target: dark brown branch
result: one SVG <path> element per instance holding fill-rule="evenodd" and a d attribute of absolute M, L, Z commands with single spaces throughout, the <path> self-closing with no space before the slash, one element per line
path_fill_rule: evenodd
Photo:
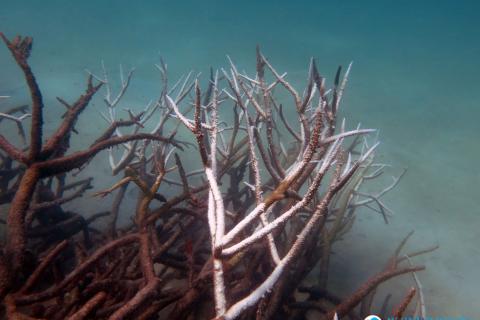
<path fill-rule="evenodd" d="M 67 196 L 57 199 L 51 201 L 45 202 L 38 204 L 36 204 L 29 209 L 34 212 L 47 209 L 54 206 L 58 206 L 73 200 L 77 198 L 82 196 L 86 190 L 92 188 L 91 181 L 92 183 L 93 178 L 89 178 L 84 180 L 79 184 L 80 188 L 71 194 Z"/>
<path fill-rule="evenodd" d="M 116 224 L 120 209 L 120 206 L 124 197 L 129 184 L 125 182 L 119 189 L 115 197 L 114 201 L 112 205 L 111 214 L 111 219 L 109 223 L 109 231 L 110 237 L 115 238 L 117 234 L 116 229 Z"/>
<path fill-rule="evenodd" d="M 22 287 L 18 292 L 20 294 L 26 294 L 35 284 L 46 269 L 53 261 L 68 245 L 68 241 L 65 240 L 61 242 L 52 250 L 46 255 L 42 261 L 33 272 L 25 283 Z"/>
<path fill-rule="evenodd" d="M 103 141 L 110 138 L 115 132 L 118 128 L 131 126 L 138 123 L 140 121 L 141 115 L 138 116 L 137 115 L 134 119 L 126 120 L 121 120 L 113 122 L 100 137 L 96 140 L 95 141 L 93 145 L 95 145 L 95 144 Z"/>
<path fill-rule="evenodd" d="M 188 182 L 184 168 L 180 158 L 178 154 L 176 152 L 174 155 L 176 164 L 178 169 L 179 175 L 181 179 L 183 189 L 183 193 L 185 194 L 189 194 L 189 187 Z"/>
<path fill-rule="evenodd" d="M 76 312 L 67 319 L 71 320 L 82 320 L 87 318 L 92 311 L 102 305 L 105 300 L 107 296 L 105 292 L 101 291 L 103 292 L 98 292 L 96 295 L 91 298 Z"/>
<path fill-rule="evenodd" d="M 403 300 L 394 313 L 394 318 L 397 319 L 401 319 L 408 306 L 414 297 L 416 293 L 416 289 L 413 287 L 412 287 L 404 298 Z"/>
<path fill-rule="evenodd" d="M 46 177 L 70 171 L 76 168 L 79 168 L 87 162 L 99 152 L 113 146 L 131 141 L 148 139 L 168 143 L 170 143 L 183 151 L 183 148 L 171 139 L 156 135 L 145 133 L 139 133 L 120 137 L 114 137 L 100 142 L 94 145 L 89 150 L 74 153 L 70 155 L 38 163 L 36 166 L 40 168 L 42 173 L 42 177 Z"/>
<path fill-rule="evenodd" d="M 126 318 L 144 303 L 149 299 L 151 299 L 156 293 L 156 291 L 160 283 L 161 282 L 157 279 L 150 282 L 144 287 L 139 291 L 137 292 L 133 298 L 121 307 L 108 318 L 111 320 L 122 320 Z"/>
<path fill-rule="evenodd" d="M 27 238 L 26 239 L 25 217 L 38 181 L 40 178 L 40 171 L 36 168 L 28 168 L 25 172 L 21 179 L 18 189 L 12 201 L 7 219 L 7 242 L 5 249 L 6 253 L 6 260 L 1 262 L 9 264 L 10 265 L 6 268 L 11 272 L 19 271 L 23 265 L 24 254 Z M 12 280 L 19 276 L 18 272 L 17 274 L 9 274 L 8 283 L 0 283 L 0 297 L 9 289 L 8 287 L 12 284 Z"/>
<path fill-rule="evenodd" d="M 0 36 L 9 49 L 17 64 L 22 70 L 30 92 L 32 103 L 32 114 L 30 140 L 29 161 L 34 161 L 39 156 L 42 146 L 42 134 L 43 116 L 42 114 L 44 106 L 41 92 L 34 75 L 27 61 L 31 52 L 33 40 L 31 37 L 26 37 L 22 38 L 19 36 L 16 37 L 10 42 L 5 35 L 0 32 Z"/>
<path fill-rule="evenodd" d="M 79 265 L 58 284 L 52 288 L 45 290 L 45 291 L 28 295 L 20 295 L 15 297 L 16 303 L 19 305 L 28 304 L 49 299 L 55 296 L 71 284 L 74 283 L 84 276 L 86 271 L 90 269 L 98 260 L 119 247 L 124 246 L 138 240 L 138 234 L 130 234 L 107 243 L 107 244 L 98 249 L 83 262 Z"/>
<path fill-rule="evenodd" d="M 4 136 L 0 134 L 0 148 L 6 152 L 11 158 L 20 162 L 26 164 L 29 162 L 29 158 L 20 150 L 17 148 L 7 140 Z"/>
<path fill-rule="evenodd" d="M 69 144 L 70 134 L 81 112 L 86 108 L 94 94 L 99 90 L 103 83 L 93 86 L 92 81 L 92 75 L 88 79 L 86 92 L 80 96 L 73 106 L 68 110 L 61 125 L 50 138 L 49 138 L 41 152 L 41 159 L 46 160 L 55 152 L 59 149 L 63 149 L 66 147 L 68 148 Z"/>
<path fill-rule="evenodd" d="M 337 313 L 339 317 L 343 317 L 350 311 L 358 305 L 364 297 L 365 297 L 380 284 L 394 277 L 401 275 L 418 271 L 424 270 L 426 268 L 423 266 L 416 266 L 418 267 L 413 267 L 391 270 L 384 271 L 372 277 L 368 281 L 355 291 L 352 295 L 347 298 L 333 310 L 328 313 L 327 319 L 332 319 L 335 313 Z"/>

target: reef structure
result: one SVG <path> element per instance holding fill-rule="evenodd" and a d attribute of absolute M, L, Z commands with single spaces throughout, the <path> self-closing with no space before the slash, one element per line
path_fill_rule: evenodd
<path fill-rule="evenodd" d="M 163 83 L 159 98 L 139 113 L 127 110 L 128 120 L 118 119 L 118 106 L 128 88 L 134 71 L 122 75 L 119 93 L 115 95 L 105 67 L 102 77 L 89 73 L 86 91 L 73 103 L 57 98 L 66 110 L 57 130 L 47 139 L 43 133 L 44 100 L 28 60 L 32 49 L 32 37 L 16 37 L 11 40 L 0 34 L 24 76 L 31 96 L 31 106 L 14 107 L 0 114 L 0 121 L 12 121 L 17 125 L 20 138 L 28 147 L 22 148 L 0 134 L 0 203 L 8 205 L 8 214 L 4 222 L 6 234 L 0 257 L 0 296 L 3 300 L 3 314 L 12 319 L 253 319 L 303 319 L 312 309 L 326 319 L 348 317 L 358 319 L 372 312 L 373 300 L 377 287 L 391 278 L 423 270 L 423 266 L 413 266 L 408 258 L 436 249 L 429 248 L 404 255 L 400 253 L 411 234 L 397 248 L 385 268 L 346 297 L 338 297 L 328 289 L 328 277 L 332 246 L 353 226 L 356 210 L 361 207 L 375 208 L 388 223 L 389 210 L 380 198 L 395 187 L 400 177 L 376 194 L 363 193 L 360 187 L 382 174 L 385 166 L 373 161 L 378 143 L 370 145 L 364 137 L 375 130 L 358 128 L 347 130 L 344 120 L 337 128 L 337 116 L 351 65 L 342 77 L 341 67 L 336 74 L 332 89 L 327 90 L 314 60 L 310 64 L 306 88 L 301 95 L 271 64 L 257 48 L 256 74 L 251 77 L 239 71 L 231 59 L 228 70 L 211 71 L 206 90 L 202 92 L 199 79 L 190 73 L 169 87 L 166 63 L 157 64 Z M 94 193 L 99 197 L 113 197 L 111 210 L 86 217 L 82 213 L 65 211 L 61 206 L 82 196 L 92 187 L 92 178 L 76 180 L 72 172 L 83 170 L 101 150 L 109 152 L 111 174 L 124 176 L 110 188 Z M 103 115 L 108 124 L 104 132 L 87 149 L 68 153 L 78 118 L 103 86 L 107 90 L 103 99 L 107 111 Z M 140 190 L 130 225 L 117 228 L 117 219 L 128 187 Z M 399 304 L 393 315 L 402 316 L 413 299 L 417 296 L 417 312 L 424 314 L 423 294 L 418 283 Z M 182 159 L 184 149 L 195 149 L 201 169 L 188 171 Z M 280 91 L 291 96 L 295 118 L 286 116 L 284 104 L 275 95 Z M 304 284 L 306 277 L 315 268 L 320 276 L 315 283 Z M 179 129 L 190 133 L 194 143 L 177 139 Z M 106 221 L 100 230 L 92 225 L 99 219 Z M 29 138 L 25 135 L 24 122 L 30 121 Z M 168 197 L 162 188 L 178 192 Z M 153 122 L 153 128 L 146 133 L 147 123 Z M 382 312 L 387 315 L 388 298 Z M 228 121 L 219 115 L 230 116 Z"/>

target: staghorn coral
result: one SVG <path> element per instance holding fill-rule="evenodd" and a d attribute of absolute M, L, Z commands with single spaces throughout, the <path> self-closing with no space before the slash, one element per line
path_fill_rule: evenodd
<path fill-rule="evenodd" d="M 200 89 L 200 81 L 190 73 L 169 88 L 166 63 L 157 65 L 164 82 L 159 98 L 138 115 L 128 109 L 129 120 L 118 119 L 117 107 L 129 85 L 134 70 L 121 79 L 121 90 L 115 96 L 104 64 L 102 77 L 90 73 L 85 93 L 73 104 L 58 99 L 68 110 L 55 133 L 43 143 L 43 98 L 27 60 L 32 48 L 32 39 L 17 37 L 11 40 L 0 34 L 25 76 L 32 99 L 31 113 L 24 106 L 0 114 L 0 119 L 14 121 L 24 138 L 23 120 L 31 116 L 28 151 L 21 150 L 0 134 L 1 162 L 0 201 L 10 204 L 6 224 L 7 234 L 0 261 L 0 294 L 4 303 L 4 313 L 10 318 L 83 319 L 89 318 L 128 319 L 185 318 L 246 319 L 303 319 L 308 310 L 318 310 L 325 319 L 348 316 L 355 319 L 370 313 L 377 286 L 394 277 L 423 270 L 424 266 L 399 266 L 410 257 L 436 249 L 432 248 L 399 256 L 408 236 L 397 249 L 384 269 L 347 297 L 337 297 L 328 290 L 329 259 L 333 244 L 352 227 L 357 207 L 370 207 L 380 212 L 387 223 L 389 210 L 380 198 L 397 184 L 400 177 L 377 194 L 362 193 L 361 186 L 382 174 L 385 166 L 373 163 L 376 144 L 369 146 L 364 136 L 374 130 L 357 128 L 347 132 L 344 121 L 337 129 L 337 116 L 350 68 L 342 75 L 339 67 L 332 90 L 325 89 L 325 79 L 319 74 L 314 59 L 310 64 L 307 86 L 302 95 L 270 63 L 257 48 L 256 74 L 252 78 L 240 72 L 231 60 L 229 70 L 212 71 L 205 92 Z M 124 174 L 111 188 L 96 192 L 100 198 L 115 194 L 111 210 L 84 219 L 83 214 L 63 211 L 62 205 L 83 195 L 91 186 L 92 178 L 66 184 L 73 169 L 83 169 L 95 155 L 107 149 L 113 175 Z M 106 89 L 105 97 L 107 129 L 88 149 L 69 154 L 69 141 L 79 116 L 103 85 Z M 201 170 L 188 170 L 182 162 L 183 149 L 193 145 L 175 138 L 182 126 L 193 135 Z M 140 190 L 131 224 L 118 229 L 116 221 L 128 187 Z M 284 113 L 285 106 L 273 94 L 282 89 L 292 97 L 298 123 L 293 123 Z M 412 288 L 396 310 L 396 315 L 402 315 L 418 291 Z M 302 282 L 313 268 L 321 270 L 318 283 L 306 287 Z M 104 232 L 91 227 L 94 220 L 110 216 Z M 165 185 L 179 192 L 174 196 L 166 196 L 160 191 Z M 219 115 L 228 110 L 232 120 L 225 122 Z M 153 130 L 142 134 L 147 122 L 154 122 Z M 297 299 L 295 292 L 307 292 L 307 299 Z M 121 147 L 120 160 L 116 160 L 115 146 Z M 166 123 L 174 123 L 167 135 Z M 131 128 L 132 134 L 123 134 L 125 128 Z M 287 138 L 294 141 L 286 148 Z"/>

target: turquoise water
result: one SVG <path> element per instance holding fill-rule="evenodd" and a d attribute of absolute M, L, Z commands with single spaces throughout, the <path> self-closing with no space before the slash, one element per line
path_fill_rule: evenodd
<path fill-rule="evenodd" d="M 410 248 L 439 243 L 441 249 L 423 259 L 429 269 L 420 275 L 424 286 L 429 314 L 439 316 L 468 316 L 478 319 L 480 312 L 472 302 L 478 300 L 480 250 L 477 246 L 480 240 L 480 211 L 478 206 L 480 175 L 478 168 L 480 128 L 480 94 L 478 76 L 480 72 L 480 2 L 476 1 L 155 1 L 20 1 L 0 0 L 0 30 L 10 36 L 17 34 L 32 35 L 36 41 L 31 61 L 49 102 L 57 96 L 74 98 L 83 88 L 86 68 L 98 71 L 102 60 L 113 69 L 120 63 L 137 68 L 130 101 L 146 101 L 155 96 L 158 88 L 158 76 L 153 66 L 160 54 L 167 60 L 172 78 L 191 69 L 202 71 L 226 65 L 225 53 L 231 55 L 241 68 L 251 70 L 254 66 L 255 45 L 260 44 L 264 52 L 280 70 L 288 71 L 290 80 L 300 86 L 304 82 L 309 56 L 317 57 L 322 74 L 332 77 L 338 64 L 346 65 L 353 60 L 354 66 L 342 109 L 352 127 L 359 121 L 365 126 L 379 128 L 381 140 L 380 159 L 391 164 L 399 171 L 404 167 L 410 169 L 403 181 L 386 201 L 396 214 L 390 225 L 385 226 L 379 217 L 366 212 L 342 247 L 333 267 L 339 269 L 338 278 L 331 279 L 340 292 L 352 287 L 381 266 L 400 238 L 414 228 L 416 233 Z M 0 47 L 0 95 L 22 96 L 23 82 L 5 48 Z M 47 115 L 47 122 L 62 111 L 53 109 Z M 87 130 L 86 138 L 94 137 L 96 132 Z M 97 117 L 93 111 L 85 116 Z M 87 121 L 84 126 L 97 126 Z"/>

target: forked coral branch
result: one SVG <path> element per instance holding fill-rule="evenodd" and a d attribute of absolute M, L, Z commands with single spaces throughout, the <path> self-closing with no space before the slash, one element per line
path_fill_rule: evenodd
<path fill-rule="evenodd" d="M 86 89 L 73 103 L 57 98 L 67 110 L 54 133 L 45 140 L 43 122 L 46 105 L 28 61 L 33 39 L 18 37 L 11 40 L 0 34 L 24 74 L 31 97 L 32 107 L 20 106 L 0 113 L 0 121 L 13 121 L 23 133 L 24 120 L 31 117 L 30 136 L 24 150 L 0 134 L 0 203 L 9 205 L 5 222 L 6 242 L 0 254 L 0 292 L 5 308 L 2 314 L 12 318 L 45 319 L 156 319 L 302 319 L 308 310 L 315 309 L 326 319 L 357 318 L 371 311 L 373 299 L 378 287 L 391 278 L 411 273 L 417 286 L 398 305 L 397 317 L 405 314 L 406 307 L 418 298 L 419 314 L 424 315 L 425 304 L 421 285 L 416 274 L 423 266 L 401 265 L 412 257 L 437 249 L 430 247 L 404 255 L 400 253 L 411 234 L 402 241 L 384 268 L 346 297 L 340 297 L 329 290 L 330 258 L 334 246 L 353 226 L 358 208 L 365 207 L 378 211 L 387 219 L 391 211 L 382 197 L 397 185 L 403 173 L 379 192 L 366 192 L 366 184 L 382 175 L 387 166 L 374 162 L 378 143 L 368 144 L 367 136 L 376 130 L 356 126 L 350 129 L 344 120 L 337 124 L 338 112 L 352 64 L 344 72 L 338 67 L 330 90 L 314 59 L 310 60 L 306 86 L 300 92 L 285 74 L 278 72 L 257 46 L 255 75 L 248 75 L 228 57 L 228 68 L 210 72 L 204 91 L 199 74 L 188 73 L 170 86 L 166 63 L 162 60 L 156 65 L 161 77 L 160 94 L 144 106 L 123 109 L 125 98 L 134 80 L 134 68 L 125 74 L 121 65 L 119 86 L 115 86 L 103 62 L 100 77 L 89 71 Z M 93 187 L 93 178 L 71 180 L 72 173 L 80 172 L 102 151 L 108 151 L 108 165 L 114 175 L 123 174 L 110 187 L 94 193 L 88 200 L 112 201 L 110 210 L 84 214 L 63 209 L 65 204 L 77 200 Z M 78 118 L 103 87 L 106 128 L 86 149 L 71 151 L 70 144 Z M 308 288 L 303 281 L 314 269 L 319 276 Z M 177 140 L 177 131 L 192 136 L 192 143 Z M 109 216 L 105 228 L 95 223 L 96 219 Z M 136 197 L 135 209 L 122 204 Z M 298 290 L 306 294 L 306 301 L 294 294 Z M 196 151 L 184 149 L 193 145 Z M 124 214 L 131 219 L 118 219 Z"/>

